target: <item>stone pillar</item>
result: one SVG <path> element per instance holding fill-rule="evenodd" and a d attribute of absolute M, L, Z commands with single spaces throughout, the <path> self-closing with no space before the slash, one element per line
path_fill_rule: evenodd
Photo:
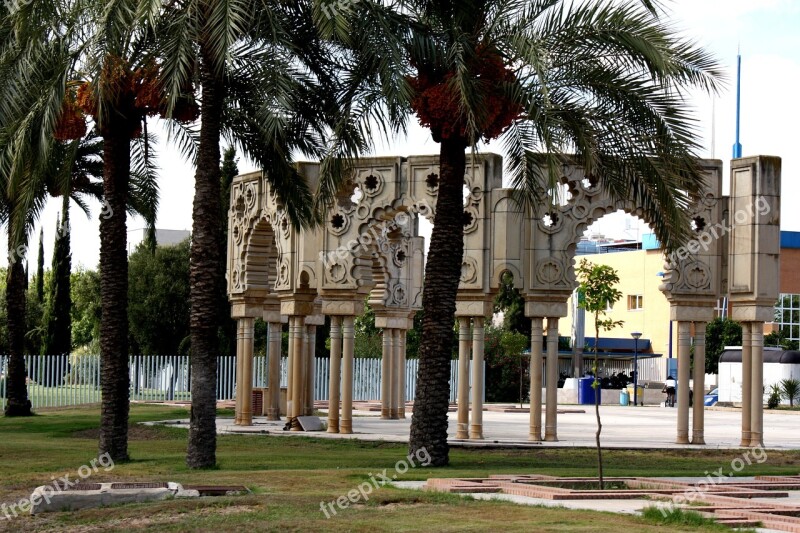
<path fill-rule="evenodd" d="M 347 434 L 352 434 L 352 411 L 353 377 L 354 339 L 354 316 L 346 316 L 343 318 L 342 333 L 343 337 L 342 348 L 343 352 L 342 371 L 342 389 L 341 393 L 342 401 L 340 428 L 340 433 Z"/>
<path fill-rule="evenodd" d="M 694 377 L 693 398 L 694 402 L 693 406 L 692 425 L 692 444 L 701 445 L 705 445 L 704 436 L 704 402 L 705 386 L 704 382 L 705 376 L 705 340 L 706 322 L 695 322 L 694 351 Z"/>
<path fill-rule="evenodd" d="M 741 395 L 742 409 L 742 429 L 741 446 L 745 447 L 750 445 L 751 437 L 751 401 L 752 379 L 752 347 L 751 326 L 751 322 L 742 322 L 742 374 L 741 385 L 742 391 Z"/>
<path fill-rule="evenodd" d="M 401 352 L 401 336 L 404 332 L 399 329 L 394 329 L 393 356 L 393 389 L 394 393 L 393 398 L 394 409 L 393 418 L 398 419 L 402 416 L 400 415 L 402 401 L 401 397 L 404 397 L 404 393 L 401 390 L 401 377 L 403 373 Z"/>
<path fill-rule="evenodd" d="M 473 373 L 472 388 L 472 419 L 470 427 L 470 439 L 483 439 L 482 422 L 484 382 L 484 344 L 485 340 L 484 321 L 484 317 L 473 317 L 473 364 L 472 369 Z"/>
<path fill-rule="evenodd" d="M 388 339 L 389 367 L 389 387 L 388 391 L 389 415 L 389 419 L 397 419 L 397 397 L 398 393 L 397 388 L 398 382 L 396 352 L 396 330 L 392 328 L 384 330 Z"/>
<path fill-rule="evenodd" d="M 398 362 L 398 419 L 405 419 L 406 384 L 406 346 L 407 330 L 399 328 L 396 346 Z"/>
<path fill-rule="evenodd" d="M 329 396 L 328 419 L 328 433 L 339 433 L 340 378 L 340 373 L 342 349 L 342 318 L 339 316 L 331 316 L 331 322 L 330 333 L 331 345 L 329 367 Z"/>
<path fill-rule="evenodd" d="M 304 393 L 304 385 L 303 387 L 305 365 L 304 334 L 305 330 L 304 321 L 304 317 L 300 316 L 290 317 L 290 343 L 292 346 L 292 386 L 291 395 L 292 399 L 291 418 L 303 415 Z M 296 431 L 300 431 L 300 427 L 296 426 L 291 430 Z"/>
<path fill-rule="evenodd" d="M 763 323 L 759 322 L 751 322 L 751 344 L 752 348 L 751 373 L 751 386 L 750 439 L 749 446 L 754 447 L 763 446 L 763 397 L 764 393 L 763 380 Z"/>
<path fill-rule="evenodd" d="M 557 434 L 557 406 L 558 380 L 559 376 L 558 367 L 558 317 L 548 317 L 547 322 L 547 369 L 546 392 L 545 441 L 554 442 L 558 441 Z"/>
<path fill-rule="evenodd" d="M 677 393 L 678 414 L 677 421 L 677 436 L 676 443 L 681 444 L 689 444 L 689 395 L 691 344 L 690 322 L 684 321 L 678 321 L 678 362 Z"/>
<path fill-rule="evenodd" d="M 382 353 L 381 376 L 381 419 L 391 419 L 391 392 L 392 356 L 392 338 L 391 329 L 384 328 L 382 334 Z"/>
<path fill-rule="evenodd" d="M 305 416 L 312 416 L 314 411 L 315 389 L 315 356 L 317 325 L 307 325 L 307 362 L 305 379 L 306 387 L 306 401 Z"/>
<path fill-rule="evenodd" d="M 281 368 L 281 338 L 282 326 L 280 322 L 270 322 L 268 328 L 268 348 L 269 368 L 268 372 L 269 380 L 269 392 L 267 400 L 267 419 L 275 421 L 280 419 L 280 394 Z"/>
<path fill-rule="evenodd" d="M 254 318 L 250 317 L 240 319 L 242 326 L 242 331 L 241 333 L 243 344 L 242 383 L 242 401 L 240 415 L 240 425 L 244 425 L 248 426 L 252 425 L 252 394 L 253 372 L 254 332 Z"/>
<path fill-rule="evenodd" d="M 541 442 L 542 438 L 541 423 L 542 397 L 542 375 L 543 343 L 543 318 L 534 317 L 530 320 L 532 325 L 531 338 L 530 381 L 530 410 L 529 441 Z"/>
<path fill-rule="evenodd" d="M 244 353 L 243 330 L 243 322 L 240 317 L 237 321 L 236 354 L 235 395 L 235 425 L 241 425 L 242 394 L 242 383 L 243 369 Z"/>
<path fill-rule="evenodd" d="M 469 380 L 469 366 L 471 347 L 470 319 L 467 317 L 458 317 L 459 329 L 459 353 L 458 368 L 457 403 L 457 428 L 456 439 L 469 439 L 469 393 L 470 389 Z"/>

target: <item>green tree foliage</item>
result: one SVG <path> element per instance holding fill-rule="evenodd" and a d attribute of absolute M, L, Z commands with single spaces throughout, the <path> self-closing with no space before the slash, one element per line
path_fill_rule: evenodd
<path fill-rule="evenodd" d="M 518 380 L 519 384 L 518 388 L 519 394 L 518 398 L 521 409 L 523 401 L 526 394 L 525 389 L 529 389 L 529 380 L 525 380 L 526 371 L 530 367 L 527 363 L 529 360 L 529 353 L 525 356 L 524 351 L 528 343 L 528 337 L 520 333 L 513 331 L 504 331 L 501 337 L 501 345 L 507 357 L 511 358 L 518 366 Z M 528 383 L 527 387 L 524 385 Z"/>
<path fill-rule="evenodd" d="M 50 354 L 67 354 L 71 352 L 72 345 L 71 334 L 71 259 L 68 209 L 69 205 L 69 197 L 64 195 L 63 200 L 62 220 L 56 222 L 56 233 L 52 263 L 52 272 L 43 321 L 44 336 L 42 344 L 43 353 Z"/>
<path fill-rule="evenodd" d="M 789 328 L 785 326 L 783 328 L 765 335 L 764 340 L 764 346 L 779 346 L 786 350 L 798 350 L 799 348 L 797 340 L 791 340 L 788 336 Z"/>
<path fill-rule="evenodd" d="M 189 328 L 189 239 L 173 246 L 158 246 L 153 254 L 142 245 L 129 258 L 129 323 L 131 338 L 140 349 L 142 354 L 170 354 L 187 353 Z"/>
<path fill-rule="evenodd" d="M 706 331 L 706 373 L 713 374 L 718 373 L 719 359 L 726 346 L 741 346 L 742 340 L 742 328 L 740 324 L 732 320 L 728 319 L 717 318 L 707 324 Z"/>
<path fill-rule="evenodd" d="M 524 313 L 525 302 L 518 289 L 514 288 L 514 279 L 512 273 L 506 272 L 502 275 L 499 291 L 494 301 L 494 313 L 503 312 L 503 319 L 504 329 L 511 331 L 520 333 L 529 339 L 531 332 L 531 320 Z"/>
<path fill-rule="evenodd" d="M 41 304 L 44 300 L 44 259 L 43 236 L 43 226 L 40 230 L 39 242 L 37 260 L 37 273 L 35 286 L 36 288 L 36 300 Z"/>
<path fill-rule="evenodd" d="M 72 304 L 71 310 L 72 320 L 72 334 L 73 346 L 87 350 L 91 354 L 99 354 L 99 340 L 101 313 L 100 294 L 100 277 L 97 271 L 80 268 L 71 274 L 70 288 Z"/>
<path fill-rule="evenodd" d="M 622 297 L 622 293 L 616 286 L 620 280 L 617 271 L 608 265 L 595 265 L 583 258 L 578 267 L 577 272 L 580 283 L 578 289 L 582 297 L 579 301 L 579 305 L 593 316 L 595 331 L 593 373 L 595 377 L 592 385 L 595 390 L 595 411 L 597 424 L 596 441 L 598 456 L 598 475 L 600 490 L 604 489 L 602 453 L 600 438 L 602 427 L 599 410 L 600 390 L 600 383 L 598 377 L 598 349 L 600 330 L 609 330 L 622 325 L 623 321 L 615 321 L 609 318 L 604 318 L 608 309 Z"/>
<path fill-rule="evenodd" d="M 224 152 L 220 170 L 220 199 L 221 211 L 220 226 L 221 236 L 219 240 L 220 248 L 219 257 L 220 279 L 225 279 L 227 268 L 228 213 L 230 206 L 230 188 L 234 177 L 239 173 L 235 148 L 230 146 Z M 230 305 L 227 293 L 227 287 L 225 283 L 219 283 L 219 318 L 220 322 L 218 331 L 220 354 L 235 354 L 236 346 L 236 323 L 230 316 Z M 268 328 L 266 324 L 256 323 L 256 335 L 260 332 L 265 334 Z M 260 348 L 266 351 L 265 341 L 256 336 L 257 341 L 265 345 Z"/>

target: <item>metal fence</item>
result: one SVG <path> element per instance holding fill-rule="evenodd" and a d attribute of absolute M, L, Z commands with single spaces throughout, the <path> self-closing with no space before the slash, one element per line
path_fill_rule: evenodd
<path fill-rule="evenodd" d="M 101 402 L 100 378 L 100 359 L 98 355 L 36 355 L 25 357 L 29 398 L 34 408 L 71 406 Z M 191 367 L 189 355 L 150 356 L 130 356 L 129 366 L 132 401 L 191 401 L 190 380 Z M 357 401 L 380 400 L 381 374 L 381 359 L 355 359 L 353 369 L 353 399 Z M 230 400 L 235 398 L 236 360 L 234 356 L 220 356 L 218 360 L 217 399 Z M 315 400 L 328 400 L 329 374 L 329 358 L 316 358 L 314 368 Z M 262 355 L 254 357 L 253 387 L 266 387 L 268 382 L 268 358 Z M 415 395 L 418 359 L 408 359 L 406 363 L 406 398 L 413 399 Z M 0 355 L 0 407 L 5 408 L 8 356 Z M 450 399 L 455 402 L 457 387 L 457 361 L 451 361 Z M 287 359 L 283 358 L 281 364 L 281 386 L 287 386 Z"/>

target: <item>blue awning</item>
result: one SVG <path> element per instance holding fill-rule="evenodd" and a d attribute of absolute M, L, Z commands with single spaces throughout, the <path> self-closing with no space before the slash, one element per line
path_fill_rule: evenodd
<path fill-rule="evenodd" d="M 638 353 L 647 352 L 652 348 L 650 339 L 640 338 L 637 344 L 634 338 L 600 338 L 598 344 L 598 350 L 600 353 L 611 352 L 617 352 L 633 354 L 638 346 Z M 585 352 L 593 351 L 595 341 L 594 337 L 585 337 Z"/>

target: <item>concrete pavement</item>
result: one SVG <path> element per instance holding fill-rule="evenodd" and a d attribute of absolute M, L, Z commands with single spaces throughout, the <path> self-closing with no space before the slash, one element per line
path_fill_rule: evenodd
<path fill-rule="evenodd" d="M 678 410 L 664 407 L 600 406 L 603 429 L 601 436 L 603 446 L 607 448 L 712 448 L 731 449 L 740 448 L 741 414 L 738 409 L 707 408 L 705 412 L 705 446 L 675 444 Z M 529 414 L 525 413 L 510 413 L 485 410 L 483 414 L 484 440 L 456 440 L 456 412 L 449 413 L 449 436 L 452 445 L 479 446 L 594 447 L 596 424 L 593 406 L 564 405 L 558 407 L 567 411 L 558 415 L 558 442 L 532 443 L 528 441 Z M 289 436 L 311 436 L 325 438 L 353 438 L 365 440 L 382 440 L 394 442 L 408 442 L 411 414 L 404 420 L 382 420 L 377 412 L 365 410 L 356 410 L 353 419 L 353 434 L 349 435 L 315 432 L 311 433 L 282 431 L 284 421 L 270 422 L 261 417 L 254 417 L 254 426 L 236 426 L 230 418 L 219 418 L 217 424 L 219 433 L 264 433 Z M 800 412 L 774 411 L 764 410 L 764 440 L 766 449 L 800 449 Z M 174 420 L 167 423 L 188 427 L 188 420 Z"/>

